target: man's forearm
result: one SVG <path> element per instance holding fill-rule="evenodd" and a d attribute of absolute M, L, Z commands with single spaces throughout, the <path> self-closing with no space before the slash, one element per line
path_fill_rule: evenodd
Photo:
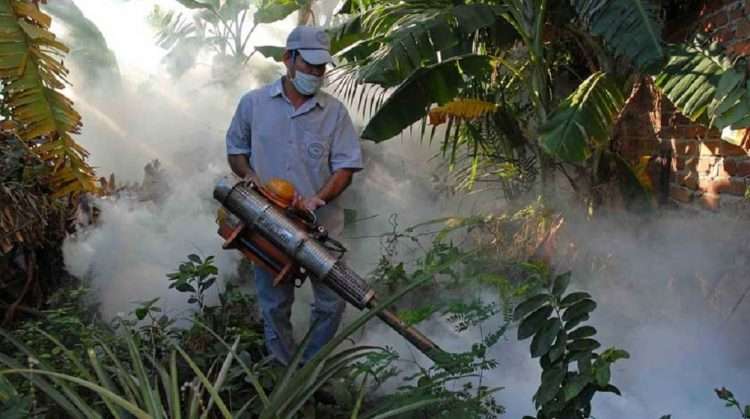
<path fill-rule="evenodd" d="M 257 175 L 254 171 L 249 164 L 249 160 L 247 155 L 241 154 L 236 155 L 228 155 L 228 162 L 232 171 L 241 178 L 246 179 L 252 179 L 257 181 L 258 179 Z"/>
<path fill-rule="evenodd" d="M 351 183 L 354 171 L 350 169 L 339 169 L 333 173 L 321 190 L 315 196 L 327 203 L 332 201 L 340 195 Z"/>

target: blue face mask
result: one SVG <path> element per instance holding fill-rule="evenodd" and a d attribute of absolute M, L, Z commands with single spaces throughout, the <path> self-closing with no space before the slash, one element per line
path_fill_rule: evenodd
<path fill-rule="evenodd" d="M 296 70 L 295 76 L 291 81 L 298 92 L 303 95 L 307 96 L 311 96 L 315 94 L 322 86 L 323 82 L 323 78 L 309 74 Z"/>

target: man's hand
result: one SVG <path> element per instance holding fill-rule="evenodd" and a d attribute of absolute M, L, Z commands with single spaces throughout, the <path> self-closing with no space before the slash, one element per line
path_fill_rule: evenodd
<path fill-rule="evenodd" d="M 251 182 L 257 186 L 262 186 L 262 185 L 259 178 L 253 173 L 248 173 L 241 179 L 245 182 Z"/>
<path fill-rule="evenodd" d="M 292 203 L 292 207 L 301 210 L 306 210 L 312 212 L 326 204 L 326 202 L 316 196 L 304 198 L 300 195 L 295 192 L 295 195 Z"/>

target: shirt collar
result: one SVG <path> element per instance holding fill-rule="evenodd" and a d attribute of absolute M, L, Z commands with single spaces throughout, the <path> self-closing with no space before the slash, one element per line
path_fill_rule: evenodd
<path fill-rule="evenodd" d="M 272 97 L 282 96 L 284 99 L 288 100 L 285 95 L 283 90 L 283 86 L 282 82 L 283 78 L 279 78 L 272 84 L 270 89 L 269 96 Z M 315 104 L 321 107 L 321 108 L 325 108 L 326 103 L 325 102 L 324 94 L 320 90 L 313 96 L 312 100 L 315 100 Z"/>

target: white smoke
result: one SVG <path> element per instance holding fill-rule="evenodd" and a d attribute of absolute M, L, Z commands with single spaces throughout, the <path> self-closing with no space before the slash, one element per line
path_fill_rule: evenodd
<path fill-rule="evenodd" d="M 167 274 L 175 271 L 188 254 L 195 253 L 203 257 L 215 255 L 220 273 L 235 276 L 239 257 L 236 253 L 222 250 L 215 220 L 217 205 L 212 198 L 213 185 L 219 177 L 229 174 L 224 150 L 224 134 L 242 93 L 274 77 L 277 67 L 260 57 L 251 59 L 252 73 L 247 73 L 231 90 L 210 83 L 210 70 L 201 64 L 178 80 L 170 79 L 159 63 L 164 51 L 155 47 L 154 35 L 145 18 L 155 3 L 169 8 L 176 5 L 161 1 L 125 2 L 114 0 L 76 1 L 86 16 L 98 25 L 118 59 L 123 82 L 120 87 L 77 79 L 75 67 L 71 70 L 73 86 L 67 90 L 83 117 L 84 127 L 77 139 L 91 154 L 90 161 L 101 177 L 115 173 L 117 186 L 140 183 L 144 175 L 144 166 L 154 160 L 159 160 L 168 190 L 162 187 L 158 203 L 139 200 L 138 196 L 123 196 L 116 200 L 103 200 L 98 203 L 102 210 L 99 224 L 83 231 L 66 241 L 64 248 L 66 264 L 71 273 L 91 280 L 98 293 L 103 314 L 108 318 L 119 312 L 127 313 L 135 307 L 133 302 L 161 297 L 160 306 L 175 314 L 181 314 L 186 308 L 186 296 L 168 289 Z M 274 44 L 282 41 L 269 36 L 270 28 L 259 28 L 253 39 L 263 44 Z M 282 25 L 291 27 L 292 23 L 285 21 Z"/>

